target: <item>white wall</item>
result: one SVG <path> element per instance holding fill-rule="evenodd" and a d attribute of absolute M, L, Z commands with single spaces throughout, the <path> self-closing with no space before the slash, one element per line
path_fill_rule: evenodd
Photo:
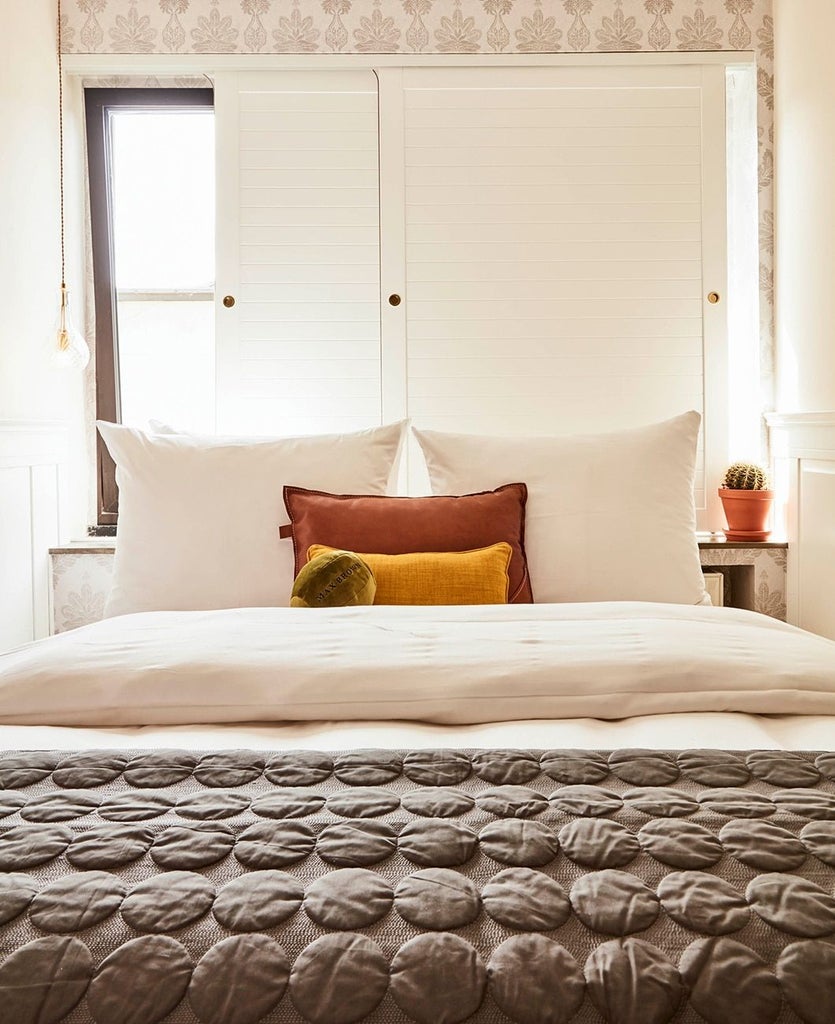
<path fill-rule="evenodd" d="M 831 45 L 835 34 L 835 2 L 827 0 L 774 0 L 775 38 L 776 275 L 778 409 L 782 412 L 815 412 L 835 409 L 835 113 L 835 62 Z"/>
<path fill-rule="evenodd" d="M 4 6 L 4 30 L 0 39 L 0 286 L 0 420 L 60 422 L 69 429 L 71 455 L 67 500 L 62 521 L 62 535 L 82 535 L 87 516 L 86 501 L 87 476 L 84 457 L 83 384 L 81 372 L 53 369 L 48 359 L 48 342 L 56 316 L 60 278 L 58 191 L 57 69 L 55 43 L 55 4 L 46 0 Z M 68 150 L 68 232 L 67 269 L 72 301 L 82 323 L 84 306 L 82 288 L 83 251 L 81 241 L 82 193 L 78 143 Z M 67 138 L 81 138 L 77 129 L 80 94 L 76 88 L 68 98 Z"/>
<path fill-rule="evenodd" d="M 835 33 L 835 4 L 830 0 L 803 0 L 801 17 L 797 0 L 775 0 L 776 264 L 777 368 L 779 415 L 771 418 L 773 447 L 788 485 L 788 612 L 790 621 L 835 639 L 835 605 L 831 566 L 835 565 L 835 189 L 832 182 L 835 165 L 835 66 L 831 44 Z"/>

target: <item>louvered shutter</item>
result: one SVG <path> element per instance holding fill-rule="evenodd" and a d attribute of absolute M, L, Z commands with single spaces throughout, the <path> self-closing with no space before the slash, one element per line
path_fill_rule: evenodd
<path fill-rule="evenodd" d="M 372 70 L 222 74 L 216 81 L 218 160 L 218 233 L 217 358 L 218 432 L 285 434 L 316 433 L 360 429 L 380 422 L 379 231 L 377 81 Z M 226 294 L 236 299 L 231 309 L 221 305 Z"/>
<path fill-rule="evenodd" d="M 401 86 L 405 226 L 403 322 L 409 415 L 422 427 L 476 433 L 544 434 L 603 431 L 647 423 L 694 408 L 706 415 L 706 434 L 720 464 L 725 458 L 724 296 L 726 236 L 724 104 L 724 67 L 580 68 L 407 69 L 393 87 Z M 696 488 L 697 506 L 707 508 L 705 447 L 701 447 Z M 705 299 L 710 289 L 721 293 L 716 307 Z"/>

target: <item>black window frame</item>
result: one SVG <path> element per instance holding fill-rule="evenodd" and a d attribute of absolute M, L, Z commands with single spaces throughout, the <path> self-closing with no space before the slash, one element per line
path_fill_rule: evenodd
<path fill-rule="evenodd" d="M 189 110 L 197 107 L 214 109 L 214 90 L 210 88 L 84 88 L 95 313 L 96 399 L 96 419 L 121 423 L 118 334 L 114 266 L 110 129 L 112 112 L 130 110 Z M 118 491 L 115 479 L 115 465 L 101 439 L 97 436 L 97 527 L 114 527 L 118 520 Z"/>

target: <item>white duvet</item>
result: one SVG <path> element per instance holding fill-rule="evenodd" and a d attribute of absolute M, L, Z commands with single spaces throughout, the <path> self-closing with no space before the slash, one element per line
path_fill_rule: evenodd
<path fill-rule="evenodd" d="M 525 719 L 607 719 L 684 713 L 727 712 L 773 715 L 835 715 L 835 643 L 763 616 L 735 610 L 642 603 L 602 603 L 425 608 L 388 607 L 324 610 L 265 608 L 194 612 L 143 613 L 113 618 L 0 655 L 0 723 L 11 725 L 127 726 L 241 722 L 412 721 L 453 724 L 515 721 Z"/>

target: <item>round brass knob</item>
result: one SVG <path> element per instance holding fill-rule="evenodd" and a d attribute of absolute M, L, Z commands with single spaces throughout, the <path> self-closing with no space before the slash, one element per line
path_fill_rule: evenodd
<path fill-rule="evenodd" d="M 391 294 L 388 300 L 390 305 L 394 307 L 399 306 L 402 300 L 399 294 Z"/>
<path fill-rule="evenodd" d="M 223 306 L 227 308 L 232 308 L 235 304 L 235 300 L 234 296 L 230 295 L 225 295 L 222 300 Z"/>
<path fill-rule="evenodd" d="M 720 296 L 718 292 L 713 291 L 708 294 L 707 298 L 709 303 L 713 304 L 717 304 L 720 300 Z"/>

